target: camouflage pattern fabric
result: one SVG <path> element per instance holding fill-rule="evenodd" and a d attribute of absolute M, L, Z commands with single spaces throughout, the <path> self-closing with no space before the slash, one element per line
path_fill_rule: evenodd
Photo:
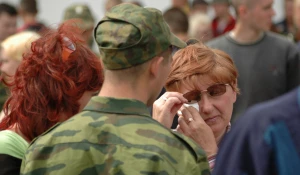
<path fill-rule="evenodd" d="M 105 174 L 122 175 L 127 174 L 134 175 L 139 174 L 162 175 L 209 175 L 210 173 L 205 153 L 191 140 L 184 136 L 173 132 L 151 118 L 146 106 L 141 101 L 134 100 L 98 97 L 93 97 L 83 112 L 80 113 L 63 123 L 55 126 L 31 144 L 22 163 L 21 174 L 26 175 L 88 175 Z"/>
<path fill-rule="evenodd" d="M 106 13 L 104 18 L 99 22 L 94 31 L 94 36 L 100 52 L 100 56 L 103 61 L 104 67 L 112 70 L 129 68 L 133 66 L 141 64 L 149 60 L 167 50 L 171 46 L 182 48 L 186 46 L 186 44 L 171 33 L 169 28 L 162 15 L 161 11 L 153 8 L 145 8 L 131 4 L 124 4 L 114 6 L 111 10 Z"/>
<path fill-rule="evenodd" d="M 82 23 L 78 23 L 79 27 L 84 30 L 87 30 L 94 27 L 95 20 L 93 16 L 89 7 L 85 4 L 74 4 L 70 6 L 64 11 L 64 15 L 63 19 L 66 20 L 77 18 L 82 20 Z"/>

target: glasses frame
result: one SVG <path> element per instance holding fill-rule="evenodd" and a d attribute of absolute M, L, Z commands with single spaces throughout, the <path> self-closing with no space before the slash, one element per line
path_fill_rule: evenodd
<path fill-rule="evenodd" d="M 187 104 L 190 104 L 195 103 L 201 101 L 201 96 L 203 92 L 205 92 L 211 97 L 215 97 L 220 96 L 226 93 L 227 91 L 227 89 L 225 89 L 225 92 L 219 95 L 211 96 L 210 93 L 207 93 L 209 88 L 210 88 L 217 85 L 221 85 L 230 86 L 230 84 L 228 83 L 223 83 L 225 84 L 221 83 L 217 83 L 219 84 L 214 84 L 210 86 L 205 90 L 193 90 L 188 92 L 182 95 L 188 100 Z M 193 91 L 198 91 L 200 95 L 200 99 L 198 100 L 190 100 L 187 98 L 187 94 L 192 92 Z"/>

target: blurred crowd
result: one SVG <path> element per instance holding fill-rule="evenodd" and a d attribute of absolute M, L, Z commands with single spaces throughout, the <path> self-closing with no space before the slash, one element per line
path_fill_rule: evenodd
<path fill-rule="evenodd" d="M 290 175 L 300 174 L 300 86 L 300 0 L 284 0 L 285 19 L 275 24 L 272 20 L 275 14 L 272 0 L 172 0 L 171 6 L 163 12 L 153 8 L 144 8 L 142 3 L 137 0 L 105 0 L 105 16 L 98 22 L 88 4 L 82 3 L 74 3 L 65 9 L 59 26 L 55 28 L 42 23 L 37 17 L 39 12 L 37 0 L 20 0 L 18 7 L 7 3 L 0 3 L 0 149 L 0 175 L 15 174 L 24 174 L 179 174 L 261 175 L 265 174 Z M 208 9 L 214 9 L 213 17 Z M 21 20 L 21 26 L 17 25 L 17 20 Z"/>

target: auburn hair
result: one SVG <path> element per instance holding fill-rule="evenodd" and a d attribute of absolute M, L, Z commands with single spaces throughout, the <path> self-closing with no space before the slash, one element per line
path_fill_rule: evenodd
<path fill-rule="evenodd" d="M 31 50 L 23 55 L 23 60 L 16 72 L 13 82 L 9 84 L 11 94 L 4 106 L 5 117 L 0 124 L 0 130 L 8 129 L 16 125 L 20 132 L 30 141 L 44 132 L 55 124 L 70 117 L 79 112 L 80 105 L 78 101 L 86 91 L 99 91 L 103 82 L 103 74 L 100 59 L 85 45 L 81 35 L 83 31 L 78 28 L 76 24 L 77 20 L 68 20 L 60 25 L 57 30 L 50 30 L 42 35 L 38 40 L 32 42 Z M 68 56 L 64 56 L 67 49 Z"/>
<path fill-rule="evenodd" d="M 210 48 L 201 43 L 190 40 L 192 44 L 183 49 L 178 50 L 174 55 L 170 73 L 168 77 L 166 82 L 165 87 L 168 91 L 180 91 L 181 87 L 193 88 L 197 87 L 198 82 L 201 76 L 208 76 L 213 82 L 218 83 L 229 83 L 232 87 L 235 92 L 239 93 L 239 90 L 237 86 L 237 80 L 238 72 L 235 66 L 233 61 L 229 55 L 224 52 L 220 50 Z"/>

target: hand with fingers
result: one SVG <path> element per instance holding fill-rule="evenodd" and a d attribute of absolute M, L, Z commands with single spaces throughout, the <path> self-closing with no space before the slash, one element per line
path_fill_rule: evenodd
<path fill-rule="evenodd" d="M 217 144 L 213 133 L 210 127 L 208 126 L 200 115 L 198 111 L 193 107 L 183 107 L 179 116 L 177 130 L 178 132 L 182 133 L 187 136 L 194 140 L 199 146 L 203 148 L 206 153 L 208 157 L 216 154 L 218 150 Z"/>
<path fill-rule="evenodd" d="M 154 102 L 153 107 L 153 118 L 165 126 L 165 127 L 170 128 L 172 124 L 174 117 L 183 104 L 187 102 L 187 101 L 183 96 L 181 93 L 175 92 L 167 92 L 164 94 L 158 99 Z"/>

